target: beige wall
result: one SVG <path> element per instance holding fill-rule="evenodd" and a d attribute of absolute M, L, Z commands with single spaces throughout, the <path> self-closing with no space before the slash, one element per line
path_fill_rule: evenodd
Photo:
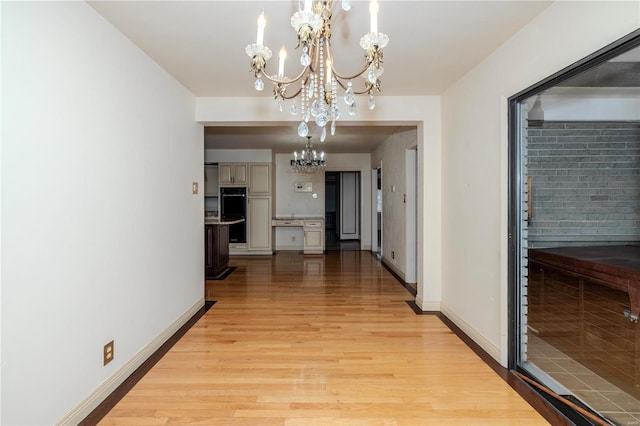
<path fill-rule="evenodd" d="M 1 425 L 77 424 L 191 315 L 203 305 L 203 194 L 192 195 L 192 181 L 203 187 L 203 127 L 195 121 L 195 97 L 84 2 L 2 2 L 2 251 L 1 300 L 2 348 Z M 113 339 L 115 343 L 115 360 L 103 367 L 102 347 Z"/>
<path fill-rule="evenodd" d="M 503 365 L 507 364 L 507 175 L 507 98 L 640 27 L 640 3 L 635 1 L 623 2 L 555 2 L 525 27 L 444 93 L 442 99 L 442 127 L 443 261 L 442 311 Z"/>
<path fill-rule="evenodd" d="M 376 168 L 382 165 L 383 232 L 382 237 L 383 242 L 382 249 L 385 263 L 391 267 L 404 279 L 407 271 L 407 252 L 406 248 L 407 236 L 406 205 L 403 201 L 403 197 L 407 192 L 407 176 L 406 150 L 417 145 L 417 129 L 413 129 L 394 134 L 372 154 L 372 168 Z M 392 252 L 395 252 L 395 258 L 392 257 Z"/>

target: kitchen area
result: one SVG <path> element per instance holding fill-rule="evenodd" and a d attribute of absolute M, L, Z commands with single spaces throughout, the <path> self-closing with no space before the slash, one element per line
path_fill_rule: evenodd
<path fill-rule="evenodd" d="M 324 251 L 324 173 L 307 174 L 293 173 L 288 165 L 288 159 L 279 154 L 272 155 L 271 150 L 253 150 L 249 153 L 244 153 L 239 150 L 206 150 L 204 172 L 205 279 L 215 279 L 226 271 L 230 256 L 271 256 L 281 250 L 293 250 L 308 255 L 322 255 Z"/>

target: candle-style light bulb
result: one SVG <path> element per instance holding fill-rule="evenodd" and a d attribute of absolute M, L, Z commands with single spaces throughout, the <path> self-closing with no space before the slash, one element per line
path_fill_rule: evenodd
<path fill-rule="evenodd" d="M 304 11 L 307 12 L 311 11 L 312 1 L 313 0 L 305 0 L 304 7 Z"/>
<path fill-rule="evenodd" d="M 321 154 L 321 160 L 324 160 L 324 156 L 325 154 L 323 151 Z"/>
<path fill-rule="evenodd" d="M 284 66 L 287 55 L 287 53 L 284 45 L 283 45 L 279 53 L 279 62 L 278 75 L 281 77 L 285 76 L 284 75 Z"/>
<path fill-rule="evenodd" d="M 296 162 L 297 160 L 297 152 L 294 151 L 294 155 Z"/>
<path fill-rule="evenodd" d="M 378 12 L 378 4 L 376 0 L 372 0 L 370 3 L 369 9 L 370 15 L 370 32 L 373 34 L 377 34 L 378 32 L 377 18 Z"/>
<path fill-rule="evenodd" d="M 266 20 L 264 14 L 264 10 L 259 16 L 257 22 L 258 27 L 257 34 L 257 39 L 256 44 L 261 46 L 262 45 L 263 45 L 264 34 L 264 30 L 266 25 Z"/>

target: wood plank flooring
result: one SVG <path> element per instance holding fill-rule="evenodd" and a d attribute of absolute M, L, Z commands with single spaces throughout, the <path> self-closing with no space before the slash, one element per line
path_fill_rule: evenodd
<path fill-rule="evenodd" d="M 218 301 L 118 404 L 108 414 L 100 424 L 158 425 L 171 424 L 242 425 L 447 425 L 473 424 L 510 425 L 537 425 L 548 423 L 434 315 L 416 315 L 405 302 L 414 298 L 367 252 L 331 252 L 324 256 L 305 256 L 292 252 L 283 252 L 271 257 L 231 258 L 230 264 L 239 268 L 224 280 L 206 282 L 206 299 Z"/>

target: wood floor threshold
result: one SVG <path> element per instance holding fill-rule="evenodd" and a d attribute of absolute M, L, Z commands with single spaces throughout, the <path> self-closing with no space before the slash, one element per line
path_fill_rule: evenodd
<path fill-rule="evenodd" d="M 575 424 L 568 419 L 514 372 L 503 367 L 440 311 L 422 311 L 412 299 L 406 302 L 417 315 L 435 315 L 500 377 L 524 399 L 541 415 L 549 422 L 554 425 L 565 426 L 570 426 Z M 94 425 L 104 418 L 107 414 L 151 369 L 175 344 L 206 312 L 215 302 L 206 300 L 205 306 L 199 311 L 170 338 L 112 393 L 81 422 L 78 426 L 87 426 Z M 416 290 L 406 283 L 373 252 L 371 252 L 372 256 L 376 257 L 383 267 L 415 298 Z"/>
<path fill-rule="evenodd" d="M 107 414 L 152 368 L 181 338 L 216 302 L 214 301 L 205 301 L 205 306 L 197 312 L 143 363 L 120 385 L 101 403 L 84 419 L 77 426 L 92 426 L 98 424 Z"/>

